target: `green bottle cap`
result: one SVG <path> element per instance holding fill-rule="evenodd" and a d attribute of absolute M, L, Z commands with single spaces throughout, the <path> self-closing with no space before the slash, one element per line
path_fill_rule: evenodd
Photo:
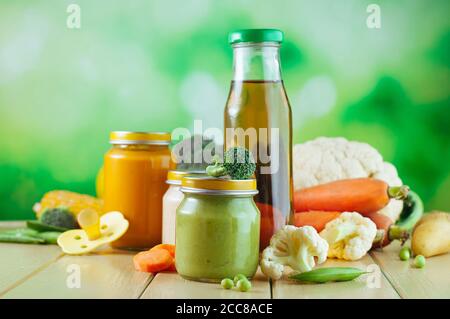
<path fill-rule="evenodd" d="M 283 31 L 276 29 L 240 29 L 242 30 L 237 30 L 229 33 L 228 40 L 230 44 L 233 44 L 249 42 L 274 42 L 281 43 L 283 40 Z"/>

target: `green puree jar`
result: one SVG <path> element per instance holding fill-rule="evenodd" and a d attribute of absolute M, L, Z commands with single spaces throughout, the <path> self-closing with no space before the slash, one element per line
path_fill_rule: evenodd
<path fill-rule="evenodd" d="M 253 277 L 258 267 L 259 255 L 259 240 L 260 218 L 259 212 L 253 200 L 253 196 L 258 193 L 255 179 L 243 180 L 233 180 L 218 178 L 187 176 L 182 179 L 181 191 L 186 195 L 176 211 L 176 271 L 183 277 L 190 280 L 210 282 L 220 282 L 224 277 L 232 278 L 238 274 L 243 274 L 249 278 Z"/>

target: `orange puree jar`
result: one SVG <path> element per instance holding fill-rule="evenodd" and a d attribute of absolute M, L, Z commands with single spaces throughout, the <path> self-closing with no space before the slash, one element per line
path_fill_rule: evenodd
<path fill-rule="evenodd" d="M 168 187 L 166 180 L 168 170 L 174 168 L 175 164 L 171 160 L 171 154 L 169 149 L 170 133 L 138 132 L 130 132 L 116 131 L 110 133 L 110 141 L 112 147 L 104 156 L 104 205 L 105 211 L 121 211 L 129 222 L 129 228 L 124 236 L 112 243 L 113 248 L 138 249 L 148 248 L 161 243 L 162 237 L 162 198 Z"/>

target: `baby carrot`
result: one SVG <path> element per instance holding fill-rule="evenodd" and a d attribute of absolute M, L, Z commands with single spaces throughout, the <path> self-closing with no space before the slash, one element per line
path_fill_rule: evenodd
<path fill-rule="evenodd" d="M 318 232 L 322 231 L 325 227 L 327 223 L 336 218 L 341 214 L 340 212 L 322 211 L 310 211 L 308 212 L 295 213 L 294 218 L 294 226 L 300 227 L 308 225 L 314 227 Z"/>
<path fill-rule="evenodd" d="M 173 258 L 167 250 L 161 249 L 152 249 L 152 250 L 141 252 L 134 256 L 133 260 L 136 270 L 146 272 L 156 273 L 165 270 L 170 267 L 171 267 L 174 262 Z"/>
<path fill-rule="evenodd" d="M 169 244 L 159 244 L 150 249 L 150 250 L 161 249 L 165 250 L 169 252 L 171 256 L 175 258 L 175 245 Z"/>

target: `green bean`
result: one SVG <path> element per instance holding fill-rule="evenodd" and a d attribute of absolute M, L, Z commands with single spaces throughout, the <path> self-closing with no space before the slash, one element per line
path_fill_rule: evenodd
<path fill-rule="evenodd" d="M 290 276 L 289 278 L 299 281 L 304 282 L 322 283 L 334 281 L 349 281 L 354 279 L 367 272 L 361 270 L 357 268 L 347 267 L 329 267 L 327 268 L 321 268 L 306 272 Z"/>

